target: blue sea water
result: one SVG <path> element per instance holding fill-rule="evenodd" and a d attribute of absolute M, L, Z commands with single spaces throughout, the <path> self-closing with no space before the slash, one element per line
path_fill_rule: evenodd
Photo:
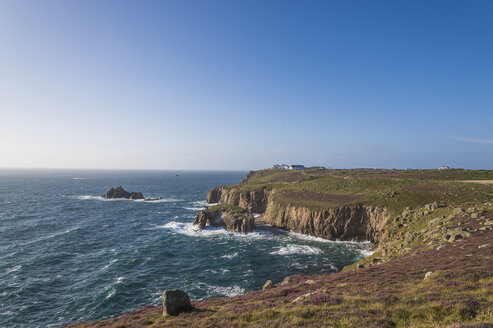
<path fill-rule="evenodd" d="M 245 235 L 237 234 L 214 228 L 198 231 L 191 224 L 195 215 L 204 207 L 207 191 L 214 186 L 238 183 L 247 172 L 143 171 L 0 170 L 0 327 L 39 327 L 56 326 L 82 321 L 92 321 L 120 315 L 150 304 L 159 305 L 163 289 L 182 288 L 195 300 L 211 297 L 228 297 L 259 289 L 267 279 L 278 282 L 286 276 L 300 273 L 311 274 L 336 272 L 345 266 L 362 258 L 370 245 L 332 242 L 266 227 Z M 105 200 L 100 197 L 112 186 L 122 185 L 127 191 L 142 191 L 146 197 L 163 197 L 161 201 L 151 202 L 123 200 Z"/>

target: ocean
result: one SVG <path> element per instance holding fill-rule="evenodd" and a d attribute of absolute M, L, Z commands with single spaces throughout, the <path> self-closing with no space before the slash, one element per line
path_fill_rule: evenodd
<path fill-rule="evenodd" d="M 193 219 L 204 206 L 208 190 L 215 186 L 239 183 L 247 172 L 215 171 L 125 171 L 71 170 L 4 170 L 0 171 L 0 327 L 48 327 L 84 321 L 92 321 L 121 315 L 149 304 L 160 305 L 163 290 L 177 288 L 186 291 L 193 300 L 215 297 L 228 297 L 260 289 L 266 280 L 280 282 L 286 276 L 297 274 L 313 274 L 337 272 L 344 266 L 356 262 L 368 254 L 371 244 L 334 242 L 282 230 L 259 226 L 257 231 L 244 235 L 233 233 L 217 228 L 208 228 L 200 232 L 192 226 Z M 106 200 L 100 197 L 111 187 L 120 185 L 129 191 L 142 191 L 146 197 L 163 197 L 158 201 Z"/>

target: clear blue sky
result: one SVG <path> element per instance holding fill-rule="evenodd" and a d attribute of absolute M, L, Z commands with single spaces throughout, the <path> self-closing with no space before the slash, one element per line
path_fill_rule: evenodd
<path fill-rule="evenodd" d="M 187 1 L 39 1 L 1 0 L 0 8 L 0 167 L 176 169 L 259 169 L 277 163 L 323 165 L 336 168 L 347 167 L 428 168 L 443 165 L 470 168 L 493 168 L 493 1 L 284 1 Z"/>

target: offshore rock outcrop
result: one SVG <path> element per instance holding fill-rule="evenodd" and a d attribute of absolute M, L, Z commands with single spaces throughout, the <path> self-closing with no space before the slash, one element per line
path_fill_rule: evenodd
<path fill-rule="evenodd" d="M 128 192 L 125 190 L 120 186 L 116 188 L 113 187 L 109 189 L 109 191 L 104 195 L 102 195 L 103 198 L 108 199 L 121 199 L 136 200 L 153 201 L 157 201 L 162 199 L 161 197 L 159 198 L 146 198 L 144 197 L 142 192 Z"/>
<path fill-rule="evenodd" d="M 240 206 L 254 213 L 263 213 L 261 222 L 275 227 L 300 233 L 332 240 L 338 239 L 345 240 L 378 242 L 383 228 L 392 214 L 387 208 L 367 205 L 352 205 L 323 209 L 313 209 L 306 207 L 289 205 L 274 201 L 275 189 L 262 188 L 251 191 L 239 191 L 234 187 L 217 187 L 210 190 L 207 197 L 208 203 L 219 203 Z"/>
<path fill-rule="evenodd" d="M 129 192 L 125 190 L 120 186 L 116 187 L 118 188 L 111 187 L 105 195 L 102 195 L 103 198 L 108 199 L 126 199 L 135 200 L 144 199 L 143 193 L 141 192 Z"/>
<path fill-rule="evenodd" d="M 230 231 L 241 233 L 247 233 L 253 231 L 255 228 L 255 220 L 252 214 L 245 211 L 241 212 L 235 211 L 231 209 L 227 209 L 223 210 L 204 210 L 199 213 L 194 220 L 193 224 L 198 226 L 200 229 L 204 229 L 206 225 L 217 227 L 222 227 Z"/>

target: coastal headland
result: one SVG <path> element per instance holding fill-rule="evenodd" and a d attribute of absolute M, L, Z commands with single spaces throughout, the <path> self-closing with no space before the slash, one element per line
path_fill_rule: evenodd
<path fill-rule="evenodd" d="M 263 224 L 300 233 L 332 240 L 371 241 L 374 246 L 374 254 L 333 274 L 298 275 L 287 277 L 282 282 L 274 281 L 268 288 L 229 298 L 215 298 L 192 302 L 193 310 L 176 316 L 162 316 L 162 307 L 149 305 L 142 309 L 119 317 L 96 322 L 75 324 L 71 327 L 337 327 L 489 327 L 486 323 L 493 323 L 493 184 L 493 170 L 383 170 L 369 169 L 335 170 L 316 169 L 301 171 L 271 169 L 251 172 L 241 184 L 213 188 L 207 195 L 208 203 L 219 203 L 198 214 L 195 222 L 199 228 L 211 223 L 238 232 L 247 233 L 257 224 Z"/>

